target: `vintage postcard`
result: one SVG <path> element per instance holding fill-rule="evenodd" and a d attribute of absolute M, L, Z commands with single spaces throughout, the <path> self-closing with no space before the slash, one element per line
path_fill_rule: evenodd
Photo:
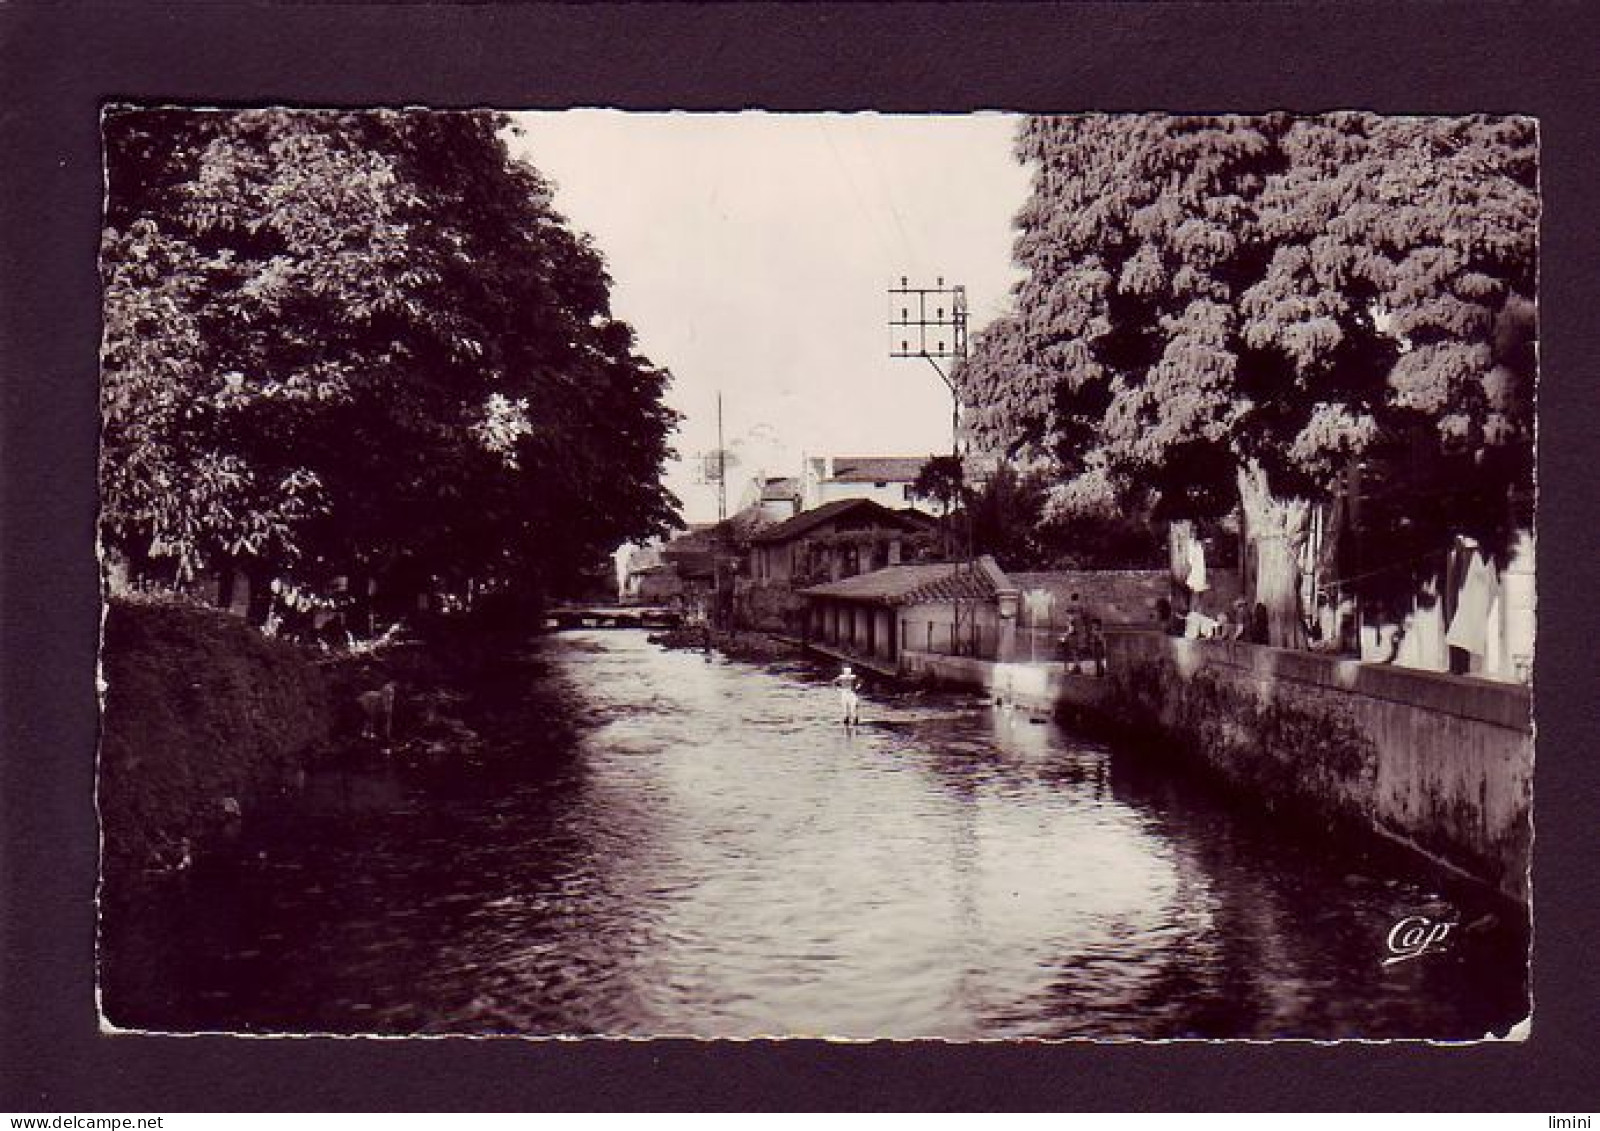
<path fill-rule="evenodd" d="M 120 103 L 106 108 L 99 550 L 106 603 L 101 661 L 99 1007 L 104 1031 L 302 1035 L 1005 1041 L 1519 1040 L 1530 1032 L 1539 123 L 1512 114 L 845 113 L 238 109 Z"/>

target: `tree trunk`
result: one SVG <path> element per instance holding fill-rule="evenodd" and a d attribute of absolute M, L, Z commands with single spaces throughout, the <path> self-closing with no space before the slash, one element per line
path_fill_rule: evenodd
<path fill-rule="evenodd" d="M 218 573 L 218 582 L 216 606 L 224 611 L 231 612 L 233 606 L 236 588 L 236 571 L 231 560 L 223 566 Z"/>
<path fill-rule="evenodd" d="M 1310 506 L 1308 500 L 1276 497 L 1271 491 L 1264 471 L 1253 461 L 1238 469 L 1238 484 L 1249 540 L 1255 548 L 1256 566 L 1254 602 L 1265 610 L 1268 643 L 1277 647 L 1300 648 L 1306 643 L 1300 596 L 1301 558 L 1305 543 Z"/>
<path fill-rule="evenodd" d="M 1183 519 L 1174 519 L 1168 525 L 1169 594 L 1173 599 L 1175 612 L 1182 612 L 1194 607 L 1192 595 L 1187 585 L 1190 563 L 1189 543 L 1195 538 L 1194 522 Z"/>
<path fill-rule="evenodd" d="M 368 640 L 373 637 L 374 618 L 373 613 L 370 574 L 362 568 L 349 573 L 347 582 L 349 599 L 348 626 L 356 638 Z M 472 595 L 469 581 L 468 602 L 470 608 Z"/>
<path fill-rule="evenodd" d="M 271 589 L 271 571 L 262 566 L 247 566 L 244 572 L 248 587 L 246 618 L 249 624 L 257 628 L 264 626 L 271 610 L 273 595 Z"/>
<path fill-rule="evenodd" d="M 1187 543 L 1193 535 L 1193 524 L 1190 520 L 1174 519 L 1169 522 L 1167 543 L 1169 568 L 1173 585 L 1182 585 L 1187 577 L 1188 559 Z"/>
<path fill-rule="evenodd" d="M 1359 641 L 1353 638 L 1358 618 L 1357 603 L 1354 592 L 1344 580 L 1360 571 L 1353 567 L 1351 548 L 1347 545 L 1353 532 L 1353 497 L 1359 472 L 1358 460 L 1353 456 L 1348 459 L 1346 470 L 1337 477 L 1332 497 L 1322 508 L 1323 518 L 1316 558 L 1316 576 L 1318 592 L 1326 598 L 1332 610 L 1330 637 L 1325 623 L 1323 646 L 1333 651 L 1359 650 Z M 1316 615 L 1323 620 L 1323 609 L 1319 607 Z"/>

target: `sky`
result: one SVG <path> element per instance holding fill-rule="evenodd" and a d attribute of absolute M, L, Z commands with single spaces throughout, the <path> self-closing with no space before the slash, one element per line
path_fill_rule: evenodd
<path fill-rule="evenodd" d="M 926 360 L 890 358 L 888 288 L 905 276 L 913 286 L 960 284 L 967 288 L 972 334 L 1006 309 L 1019 274 L 1012 264 L 1013 220 L 1028 194 L 1028 172 L 1011 154 L 1017 119 L 1009 115 L 705 114 L 575 110 L 517 114 L 512 148 L 554 183 L 556 209 L 594 239 L 613 280 L 613 314 L 634 326 L 640 353 L 674 373 L 667 402 L 684 415 L 666 478 L 690 522 L 717 518 L 716 488 L 698 481 L 694 456 L 717 447 L 717 396 L 722 396 L 730 514 L 752 476 L 798 474 L 803 455 L 926 455 L 950 450 L 951 394 Z"/>

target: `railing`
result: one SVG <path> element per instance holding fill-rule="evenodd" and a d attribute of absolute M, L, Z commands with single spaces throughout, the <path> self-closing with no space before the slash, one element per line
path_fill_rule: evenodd
<path fill-rule="evenodd" d="M 1069 638 L 1066 628 L 1027 628 L 1019 627 L 1014 630 L 1011 646 L 1001 658 L 1009 662 L 1022 660 L 1043 661 L 1056 661 L 1068 658 L 1068 649 L 1066 642 Z"/>
<path fill-rule="evenodd" d="M 1014 631 L 1010 645 L 998 658 L 1006 662 L 1063 662 L 1096 671 L 1103 671 L 1105 652 L 1104 641 L 1059 626 L 1046 628 L 1017 627 Z"/>
<path fill-rule="evenodd" d="M 964 623 L 959 625 L 947 624 L 935 626 L 930 638 L 924 625 L 922 632 L 912 631 L 903 642 L 904 649 L 941 655 L 960 656 L 984 659 L 996 659 L 999 649 L 999 630 L 993 626 Z"/>

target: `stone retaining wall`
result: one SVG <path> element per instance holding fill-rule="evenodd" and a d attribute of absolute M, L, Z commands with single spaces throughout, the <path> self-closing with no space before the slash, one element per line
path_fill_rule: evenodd
<path fill-rule="evenodd" d="M 1064 706 L 1083 708 L 1099 708 L 1108 687 L 1108 680 L 1069 670 L 1069 665 L 1059 662 L 1008 663 L 908 650 L 901 655 L 901 670 L 907 675 L 953 685 L 971 687 L 993 696 L 998 701 L 1015 704 L 1029 710 L 1051 713 Z"/>
<path fill-rule="evenodd" d="M 1286 801 L 1360 823 L 1402 840 L 1520 900 L 1527 900 L 1533 751 L 1530 691 L 1521 686 L 1231 642 L 1179 639 L 1152 632 L 1108 633 L 1108 686 L 1104 710 L 1117 722 L 1159 732 L 1270 808 Z"/>

